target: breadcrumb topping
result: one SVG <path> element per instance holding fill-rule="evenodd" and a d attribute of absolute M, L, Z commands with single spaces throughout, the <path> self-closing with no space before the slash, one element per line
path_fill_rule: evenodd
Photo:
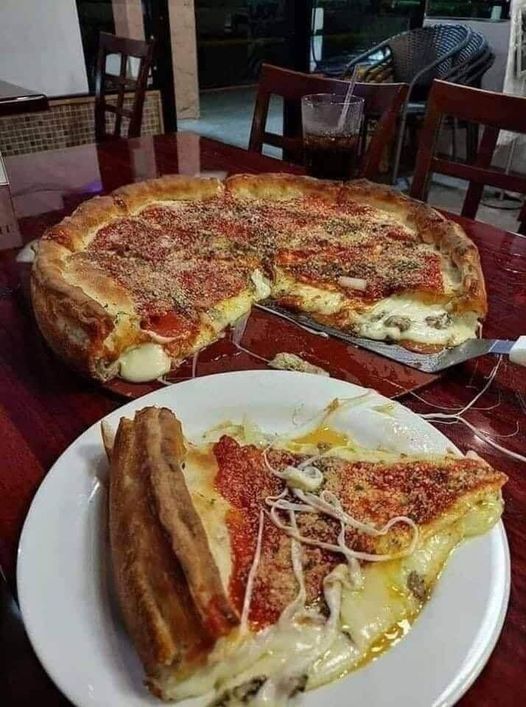
<path fill-rule="evenodd" d="M 416 289 L 444 292 L 439 255 L 432 247 L 420 242 L 414 232 L 380 210 L 351 201 L 333 203 L 312 195 L 283 201 L 247 200 L 229 195 L 201 201 L 162 202 L 147 206 L 136 217 L 123 217 L 100 229 L 83 253 L 72 254 L 71 259 L 84 259 L 127 289 L 142 317 L 174 310 L 188 312 L 204 310 L 250 286 L 250 274 L 256 266 L 271 275 L 275 263 L 298 280 L 347 292 L 336 282 L 340 276 L 367 279 L 367 290 L 352 295 L 370 302 L 400 290 Z"/>
<path fill-rule="evenodd" d="M 445 458 L 435 461 L 406 460 L 394 464 L 346 461 L 336 457 L 325 456 L 316 460 L 316 465 L 324 475 L 324 490 L 332 493 L 340 500 L 343 510 L 359 521 L 379 528 L 395 517 L 404 515 L 422 527 L 431 523 L 451 510 L 458 501 L 482 489 L 498 489 L 507 478 L 482 460 L 462 458 Z M 216 488 L 231 505 L 227 520 L 234 555 L 230 591 L 233 602 L 239 609 L 242 605 L 247 578 L 254 555 L 260 509 L 266 508 L 265 499 L 269 496 L 275 497 L 286 490 L 285 482 L 267 469 L 261 448 L 251 445 L 241 445 L 226 434 L 213 446 L 218 468 L 215 482 Z M 290 537 L 269 522 L 265 524 L 259 567 L 255 580 L 249 619 L 254 627 L 263 627 L 276 621 L 284 609 L 294 598 L 297 588 L 291 562 Z M 321 602 L 323 578 L 341 561 L 341 556 L 317 547 L 303 545 L 304 576 L 308 602 Z M 411 530 L 405 524 L 395 524 L 385 536 L 377 537 L 347 526 L 345 540 L 348 547 L 361 552 L 397 552 L 408 544 Z M 301 536 L 335 544 L 340 529 L 340 523 L 327 515 L 303 512 L 295 514 Z M 300 464 L 307 457 L 280 450 L 268 450 L 265 455 L 272 469 L 283 471 L 287 466 Z M 298 502 L 288 491 L 285 499 Z"/>

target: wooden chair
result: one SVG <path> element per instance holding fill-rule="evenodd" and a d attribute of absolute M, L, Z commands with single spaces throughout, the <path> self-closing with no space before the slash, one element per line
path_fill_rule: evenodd
<path fill-rule="evenodd" d="M 289 154 L 294 161 L 302 162 L 301 119 L 297 136 L 286 136 L 266 131 L 266 127 L 270 97 L 274 95 L 281 96 L 285 102 L 299 107 L 302 97 L 309 94 L 320 93 L 333 93 L 344 96 L 349 86 L 347 81 L 326 78 L 314 75 L 301 73 L 263 63 L 259 82 L 248 150 L 261 153 L 264 143 L 281 148 Z M 365 124 L 372 120 L 378 122 L 362 160 L 360 176 L 372 179 L 378 176 L 380 164 L 386 146 L 390 144 L 395 134 L 398 116 L 407 96 L 408 86 L 404 84 L 372 84 L 356 83 L 353 94 L 364 99 L 364 112 Z"/>
<path fill-rule="evenodd" d="M 484 185 L 526 194 L 526 175 L 505 172 L 491 165 L 500 129 L 526 134 L 526 98 L 472 88 L 434 80 L 428 99 L 426 115 L 420 137 L 415 169 L 410 195 L 421 200 L 427 199 L 432 173 L 436 172 L 468 181 L 469 183 L 461 214 L 469 218 L 475 218 L 481 199 Z M 467 122 L 485 126 L 474 160 L 469 164 L 434 155 L 442 121 L 446 116 Z M 520 212 L 520 233 L 526 233 L 526 206 Z"/>
<path fill-rule="evenodd" d="M 116 36 L 102 31 L 99 36 L 99 45 L 97 61 L 95 89 L 96 96 L 95 105 L 95 130 L 97 142 L 121 137 L 122 117 L 129 118 L 128 137 L 139 137 L 141 132 L 142 115 L 148 76 L 153 59 L 154 43 L 153 37 L 149 42 Z M 107 73 L 106 68 L 107 55 L 120 55 L 120 70 L 118 75 Z M 127 76 L 129 58 L 135 58 L 139 60 L 137 79 Z M 133 105 L 131 109 L 124 108 L 124 95 L 126 91 L 134 91 Z M 115 123 L 111 133 L 106 130 L 106 113 L 111 113 L 115 115 Z M 111 103 L 106 100 L 108 93 L 116 93 L 116 103 Z"/>

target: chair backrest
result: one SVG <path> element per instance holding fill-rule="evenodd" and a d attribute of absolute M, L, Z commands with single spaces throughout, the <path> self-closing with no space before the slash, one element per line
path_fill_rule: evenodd
<path fill-rule="evenodd" d="M 332 93 L 345 96 L 349 85 L 347 81 L 326 78 L 314 75 L 297 72 L 263 63 L 260 77 L 249 143 L 249 150 L 261 153 L 264 143 L 285 149 L 299 162 L 302 158 L 302 148 L 301 125 L 296 136 L 285 136 L 266 131 L 266 127 L 270 97 L 274 95 L 281 96 L 286 103 L 299 106 L 303 96 L 316 93 Z M 364 99 L 364 115 L 366 119 L 375 119 L 378 123 L 362 160 L 360 175 L 371 179 L 378 175 L 380 162 L 386 146 L 390 144 L 395 132 L 399 113 L 407 95 L 408 88 L 407 84 L 372 84 L 356 83 L 352 94 Z"/>
<path fill-rule="evenodd" d="M 434 25 L 418 28 L 393 36 L 386 42 L 390 51 L 394 80 L 402 82 L 411 83 L 424 67 L 430 67 L 429 71 L 418 78 L 418 85 L 429 85 L 434 78 L 445 77 L 451 70 L 453 63 L 461 51 L 468 44 L 473 31 L 465 25 L 438 24 Z"/>
<path fill-rule="evenodd" d="M 425 119 L 419 142 L 415 171 L 411 187 L 411 196 L 423 200 L 427 199 L 431 174 L 436 172 L 468 181 L 469 185 L 463 205 L 462 215 L 471 218 L 475 217 L 485 185 L 526 194 L 526 176 L 515 173 L 507 173 L 491 165 L 500 129 L 518 133 L 526 134 L 526 97 L 512 96 L 435 80 L 429 94 Z M 457 162 L 434 155 L 442 121 L 445 116 L 485 126 L 475 159 L 472 164 Z M 526 215 L 524 208 L 520 218 Z"/>
<path fill-rule="evenodd" d="M 453 70 L 456 71 L 464 67 L 466 64 L 475 60 L 485 51 L 489 48 L 488 42 L 485 36 L 480 32 L 473 30 L 467 43 L 458 53 L 453 60 Z"/>
<path fill-rule="evenodd" d="M 153 37 L 149 42 L 116 36 L 102 31 L 99 35 L 99 46 L 97 60 L 95 88 L 95 130 L 97 142 L 120 137 L 123 117 L 129 118 L 128 137 L 138 137 L 141 131 L 142 115 L 148 76 L 153 59 L 154 43 Z M 118 55 L 120 59 L 120 65 L 119 74 L 111 74 L 107 72 L 106 62 L 108 55 Z M 139 60 L 136 78 L 128 77 L 129 61 L 131 57 Z M 132 109 L 124 108 L 125 91 L 134 91 Z M 111 133 L 106 130 L 106 116 L 108 112 L 115 115 L 114 127 Z M 106 101 L 109 93 L 116 94 L 116 103 Z"/>

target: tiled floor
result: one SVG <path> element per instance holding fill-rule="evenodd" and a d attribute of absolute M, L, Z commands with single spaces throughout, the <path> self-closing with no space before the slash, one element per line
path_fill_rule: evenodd
<path fill-rule="evenodd" d="M 255 100 L 256 90 L 253 86 L 252 87 L 206 91 L 201 93 L 201 117 L 196 120 L 192 119 L 178 121 L 179 130 L 188 130 L 231 144 L 246 148 L 248 145 Z M 282 100 L 273 96 L 270 104 L 267 125 L 267 130 L 278 133 L 282 133 Z M 275 148 L 270 147 L 264 149 L 264 153 L 280 157 L 280 151 Z"/>
<path fill-rule="evenodd" d="M 201 92 L 201 117 L 196 120 L 179 120 L 179 129 L 193 131 L 205 136 L 217 139 L 227 143 L 247 148 L 248 144 L 256 91 L 253 87 L 239 88 Z M 460 214 L 465 190 L 463 183 L 457 180 L 439 177 L 434 180 L 430 193 L 429 204 Z M 491 208 L 481 203 L 477 216 L 478 219 L 511 231 L 516 230 L 519 208 L 512 210 Z M 280 99 L 272 99 L 266 128 L 274 132 L 282 132 L 282 105 Z M 264 149 L 264 153 L 279 157 L 281 152 L 275 148 L 269 147 Z"/>

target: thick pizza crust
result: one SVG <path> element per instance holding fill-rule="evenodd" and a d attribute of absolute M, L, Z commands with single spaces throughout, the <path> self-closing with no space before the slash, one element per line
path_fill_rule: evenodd
<path fill-rule="evenodd" d="M 42 239 L 41 246 L 49 240 L 63 245 L 72 252 L 82 249 L 87 245 L 95 233 L 101 228 L 126 215 L 124 211 L 110 195 L 102 197 L 95 197 L 83 203 L 75 210 L 71 216 L 65 218 L 58 224 L 47 230 Z"/>
<path fill-rule="evenodd" d="M 115 586 L 126 624 L 146 670 L 147 683 L 154 693 L 162 696 L 162 677 L 166 670 L 181 679 L 203 661 L 215 641 L 239 623 L 237 613 L 230 603 L 211 553 L 201 519 L 193 504 L 186 486 L 181 466 L 184 460 L 185 448 L 180 424 L 171 411 L 157 408 L 145 408 L 135 415 L 135 420 L 121 419 L 111 453 L 109 508 L 110 543 Z"/>
<path fill-rule="evenodd" d="M 221 180 L 214 178 L 194 178 L 181 175 L 168 175 L 159 178 L 132 184 L 119 188 L 112 193 L 115 203 L 129 215 L 137 215 L 143 209 L 153 203 L 185 200 L 198 201 L 219 197 L 224 193 L 224 186 Z"/>
<path fill-rule="evenodd" d="M 360 180 L 344 184 L 285 174 L 262 174 L 258 175 L 236 175 L 225 180 L 170 176 L 129 185 L 117 190 L 110 196 L 96 197 L 78 207 L 72 215 L 47 231 L 42 239 L 33 268 L 31 291 L 35 313 L 40 329 L 53 350 L 75 368 L 101 380 L 107 380 L 118 374 L 118 356 L 123 349 L 151 339 L 140 327 L 140 320 L 125 289 L 84 265 L 71 269 L 66 267 L 67 260 L 72 253 L 85 249 L 99 229 L 120 218 L 140 215 L 140 211 L 151 204 L 193 200 L 197 202 L 229 195 L 240 200 L 259 199 L 282 202 L 305 196 L 332 203 L 356 202 L 378 208 L 393 215 L 400 223 L 413 230 L 416 239 L 433 246 L 456 265 L 461 275 L 461 286 L 451 302 L 451 311 L 457 313 L 472 312 L 482 319 L 487 310 L 485 286 L 477 249 L 460 226 L 446 219 L 435 210 L 387 187 Z"/>
<path fill-rule="evenodd" d="M 303 196 L 315 196 L 325 201 L 336 202 L 342 184 L 327 180 L 319 180 L 314 178 L 280 173 L 266 173 L 257 175 L 239 174 L 226 179 L 225 186 L 227 191 L 236 197 L 246 199 L 266 199 L 274 201 L 284 201 L 299 198 Z"/>
<path fill-rule="evenodd" d="M 150 499 L 151 493 L 148 477 L 142 472 L 141 463 L 144 453 L 137 443 L 133 421 L 122 419 L 111 452 L 111 466 L 109 504 L 109 523 L 112 566 L 115 589 L 126 625 L 145 668 L 147 685 L 160 696 L 160 690 L 155 688 L 159 677 L 167 669 L 173 669 L 183 676 L 192 666 L 191 655 L 198 659 L 214 642 L 213 637 L 207 634 L 193 601 L 180 564 L 173 552 L 155 513 Z"/>

